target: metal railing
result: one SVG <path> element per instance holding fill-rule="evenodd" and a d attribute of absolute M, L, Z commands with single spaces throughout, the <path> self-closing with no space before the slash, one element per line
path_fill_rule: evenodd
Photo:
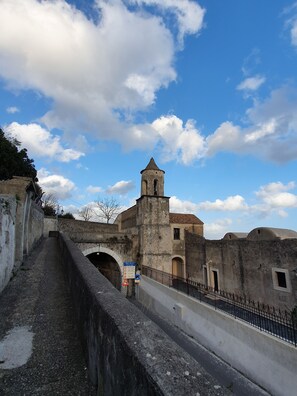
<path fill-rule="evenodd" d="M 238 295 L 221 290 L 215 290 L 215 289 L 189 279 L 176 276 L 150 267 L 142 266 L 142 274 L 162 284 L 175 289 L 214 307 L 238 319 L 242 320 L 263 331 L 273 335 L 297 347 L 297 318 L 292 312 L 282 311 L 271 306 L 254 301 Z"/>

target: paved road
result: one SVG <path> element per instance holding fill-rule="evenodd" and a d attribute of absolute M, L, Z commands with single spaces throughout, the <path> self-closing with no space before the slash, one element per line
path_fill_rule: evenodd
<path fill-rule="evenodd" d="M 218 381 L 219 385 L 223 386 L 230 390 L 230 393 L 237 396 L 268 396 L 271 395 L 253 383 L 229 365 L 210 352 L 192 338 L 189 337 L 183 332 L 176 327 L 165 321 L 164 319 L 148 310 L 135 299 L 130 298 L 130 302 L 139 308 L 144 314 L 158 325 L 170 337 L 187 352 L 211 375 Z"/>
<path fill-rule="evenodd" d="M 22 395 L 95 395 L 94 389 L 89 381 L 85 364 L 73 316 L 73 308 L 59 263 L 59 252 L 56 238 L 46 238 L 27 260 L 0 296 L 0 395 L 10 395 L 15 396 Z"/>

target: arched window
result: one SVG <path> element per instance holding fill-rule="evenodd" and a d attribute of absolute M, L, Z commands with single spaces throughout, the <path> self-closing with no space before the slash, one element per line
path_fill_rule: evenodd
<path fill-rule="evenodd" d="M 158 195 L 158 180 L 156 179 L 154 179 L 154 195 Z"/>

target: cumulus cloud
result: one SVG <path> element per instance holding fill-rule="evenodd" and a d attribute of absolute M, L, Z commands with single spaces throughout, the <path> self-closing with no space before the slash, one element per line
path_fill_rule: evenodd
<path fill-rule="evenodd" d="M 6 112 L 10 114 L 14 114 L 20 111 L 18 107 L 12 106 L 7 108 L 6 107 Z"/>
<path fill-rule="evenodd" d="M 222 219 L 218 219 L 218 220 L 211 223 L 205 223 L 204 226 L 204 233 L 206 238 L 209 239 L 215 239 L 222 238 L 226 233 L 230 231 L 230 226 L 232 225 L 233 221 L 229 218 L 224 218 Z"/>
<path fill-rule="evenodd" d="M 186 1 L 174 0 L 130 0 L 130 3 L 156 6 L 162 10 L 167 13 L 172 12 L 176 18 L 178 25 L 178 31 L 179 29 L 178 38 L 182 44 L 183 39 L 186 34 L 194 34 L 202 28 L 204 15 L 206 10 L 199 6 L 199 4 L 193 1 L 185 0 Z"/>
<path fill-rule="evenodd" d="M 260 88 L 260 87 L 265 81 L 266 80 L 264 76 L 258 76 L 260 75 L 252 77 L 247 78 L 240 83 L 237 87 L 237 90 L 250 91 L 255 91 Z"/>
<path fill-rule="evenodd" d="M 112 1 L 98 0 L 93 4 L 98 13 L 97 23 L 94 19 L 89 19 L 81 12 L 63 0 L 40 1 L 36 0 L 2 0 L 0 4 L 0 72 L 8 88 L 33 89 L 52 100 L 54 106 L 41 118 L 49 129 L 58 128 L 65 131 L 69 138 L 78 131 L 89 133 L 98 138 L 116 140 L 124 144 L 129 139 L 132 146 L 142 147 L 143 143 L 129 123 L 131 112 L 146 108 L 154 103 L 157 91 L 176 79 L 176 73 L 173 66 L 175 54 L 177 50 L 174 33 L 166 23 L 165 11 L 169 11 L 177 18 L 179 36 L 196 33 L 201 29 L 204 12 L 197 3 L 189 0 L 180 1 Z M 158 6 L 159 15 L 150 14 L 150 5 Z M 142 128 L 142 134 L 151 133 L 153 128 Z M 144 5 L 148 7 L 142 12 Z"/>
<path fill-rule="evenodd" d="M 64 200 L 71 197 L 72 193 L 75 189 L 75 184 L 70 180 L 60 175 L 52 174 L 44 168 L 41 168 L 37 173 L 37 178 L 38 176 L 39 183 L 43 190 L 47 194 L 51 194 L 58 200 Z"/>
<path fill-rule="evenodd" d="M 238 195 L 234 195 L 236 196 L 231 196 L 226 198 L 225 200 L 217 199 L 214 201 L 207 201 L 199 203 L 198 207 L 200 210 L 211 211 L 244 211 L 248 209 L 248 205 L 246 204 L 245 200 L 242 196 Z"/>
<path fill-rule="evenodd" d="M 295 182 L 290 182 L 286 185 L 280 182 L 274 182 L 260 187 L 259 191 L 256 192 L 256 196 L 269 208 L 274 209 L 274 208 L 279 209 L 292 208 L 297 207 L 297 195 L 289 192 L 287 192 L 296 188 Z M 285 212 L 279 212 L 284 213 Z"/>
<path fill-rule="evenodd" d="M 86 190 L 88 190 L 86 191 L 92 194 L 94 194 L 102 192 L 102 188 L 98 186 L 94 186 L 90 185 L 91 186 L 88 186 Z"/>
<path fill-rule="evenodd" d="M 63 162 L 67 162 L 78 159 L 85 154 L 84 153 L 68 148 L 63 148 L 59 136 L 52 135 L 49 131 L 34 123 L 32 124 L 21 124 L 14 122 L 4 128 L 5 133 L 6 133 L 20 141 L 23 147 L 27 148 L 30 156 L 35 157 L 46 157 L 49 159 L 54 159 Z"/>
<path fill-rule="evenodd" d="M 174 115 L 169 115 L 167 116 L 163 116 L 153 122 L 152 126 L 156 133 L 160 145 L 163 161 L 178 160 L 186 165 L 196 160 L 202 158 L 205 154 L 205 141 L 196 127 L 194 121 L 188 120 L 184 126 L 183 121 Z"/>
<path fill-rule="evenodd" d="M 116 182 L 113 186 L 109 186 L 106 190 L 106 193 L 109 194 L 114 194 L 125 195 L 130 191 L 134 189 L 134 183 L 131 181 L 118 181 L 120 182 Z"/>
<path fill-rule="evenodd" d="M 171 196 L 169 201 L 170 205 L 170 210 L 171 212 L 180 213 L 195 213 L 197 210 L 197 204 L 194 203 L 190 201 L 185 200 L 181 200 L 175 196 Z"/>
<path fill-rule="evenodd" d="M 215 132 L 207 137 L 207 155 L 211 156 L 221 151 L 227 151 L 239 154 L 248 154 L 272 161 L 281 163 L 296 159 L 297 155 L 297 89 L 285 86 L 271 92 L 270 96 L 261 102 L 256 102 L 246 113 L 248 126 L 244 128 L 236 125 L 230 122 L 225 122 L 220 125 Z"/>

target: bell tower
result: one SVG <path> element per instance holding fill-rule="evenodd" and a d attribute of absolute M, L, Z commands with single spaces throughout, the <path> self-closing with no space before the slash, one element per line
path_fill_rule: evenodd
<path fill-rule="evenodd" d="M 151 158 L 148 164 L 145 169 L 141 171 L 142 178 L 141 179 L 141 196 L 145 195 L 158 196 L 164 196 L 164 176 L 165 172 L 159 169 L 155 162 L 153 158 Z"/>
<path fill-rule="evenodd" d="M 141 196 L 137 201 L 137 223 L 139 230 L 139 251 L 141 264 L 147 266 L 171 273 L 172 259 L 172 248 L 171 233 L 169 221 L 169 197 L 164 196 L 164 174 L 166 173 L 157 166 L 153 158 L 151 158 L 146 168 L 141 171 Z"/>

